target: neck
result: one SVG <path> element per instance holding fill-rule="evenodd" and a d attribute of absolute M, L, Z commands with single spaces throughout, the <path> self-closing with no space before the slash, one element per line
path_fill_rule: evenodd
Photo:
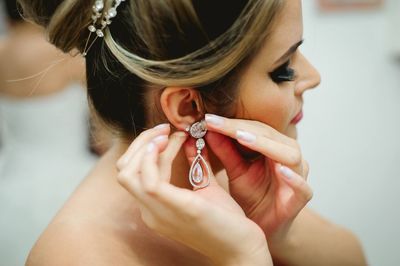
<path fill-rule="evenodd" d="M 26 35 L 27 34 L 43 34 L 43 29 L 40 27 L 34 24 L 26 22 L 12 22 L 14 23 L 10 23 L 10 25 L 9 30 L 10 34 L 22 35 L 22 34 Z"/>

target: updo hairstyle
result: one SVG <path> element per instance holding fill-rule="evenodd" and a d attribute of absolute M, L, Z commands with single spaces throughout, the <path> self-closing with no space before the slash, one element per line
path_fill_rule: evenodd
<path fill-rule="evenodd" d="M 146 99 L 148 92 L 154 89 L 160 92 L 167 86 L 191 87 L 199 91 L 205 111 L 229 117 L 234 115 L 237 98 L 237 91 L 241 73 L 270 33 L 274 18 L 282 4 L 280 0 L 125 0 L 118 8 L 118 14 L 106 29 L 104 39 L 98 38 L 88 52 L 86 59 L 86 71 L 89 103 L 92 109 L 115 134 L 124 139 L 131 140 L 144 129 L 166 120 L 161 111 L 159 101 L 149 103 Z M 83 52 L 89 33 L 88 27 L 91 23 L 93 1 L 83 0 L 18 0 L 24 17 L 46 28 L 49 41 L 65 53 Z M 112 6 L 114 0 L 105 0 L 105 8 Z M 158 116 L 148 115 L 157 109 Z"/>

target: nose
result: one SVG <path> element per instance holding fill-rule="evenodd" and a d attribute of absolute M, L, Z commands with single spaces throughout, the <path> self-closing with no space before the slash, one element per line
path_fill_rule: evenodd
<path fill-rule="evenodd" d="M 321 77 L 319 73 L 315 67 L 300 53 L 299 55 L 300 59 L 299 69 L 298 74 L 299 74 L 298 78 L 298 82 L 296 83 L 296 87 L 295 91 L 296 95 L 302 95 L 306 90 L 315 88 L 319 85 L 321 81 Z"/>

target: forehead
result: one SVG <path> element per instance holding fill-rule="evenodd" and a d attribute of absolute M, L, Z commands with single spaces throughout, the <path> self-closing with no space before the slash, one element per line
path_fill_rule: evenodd
<path fill-rule="evenodd" d="M 293 45 L 301 40 L 303 35 L 302 9 L 301 0 L 285 0 L 281 9 L 279 13 L 276 17 L 270 34 L 260 51 L 260 58 L 263 58 L 264 62 L 269 64 L 273 64 L 281 56 Z"/>

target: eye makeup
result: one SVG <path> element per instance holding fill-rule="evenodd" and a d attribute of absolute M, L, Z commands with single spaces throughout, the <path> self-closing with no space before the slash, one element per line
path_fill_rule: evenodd
<path fill-rule="evenodd" d="M 290 60 L 289 60 L 285 62 L 285 63 L 278 67 L 273 71 L 269 73 L 270 76 L 273 81 L 278 84 L 283 82 L 292 81 L 294 80 L 295 76 L 295 71 L 294 69 L 289 67 L 290 63 Z"/>
<path fill-rule="evenodd" d="M 295 71 L 294 69 L 289 67 L 290 63 L 291 63 L 290 59 L 284 63 L 271 72 L 270 71 L 269 75 L 274 82 L 278 84 L 283 82 L 294 81 L 295 77 Z M 294 54 L 297 50 L 299 46 L 303 44 L 304 40 L 305 39 L 302 39 L 290 47 L 288 51 L 281 56 L 276 62 L 279 62 L 284 60 L 284 58 L 290 58 L 292 54 Z"/>

